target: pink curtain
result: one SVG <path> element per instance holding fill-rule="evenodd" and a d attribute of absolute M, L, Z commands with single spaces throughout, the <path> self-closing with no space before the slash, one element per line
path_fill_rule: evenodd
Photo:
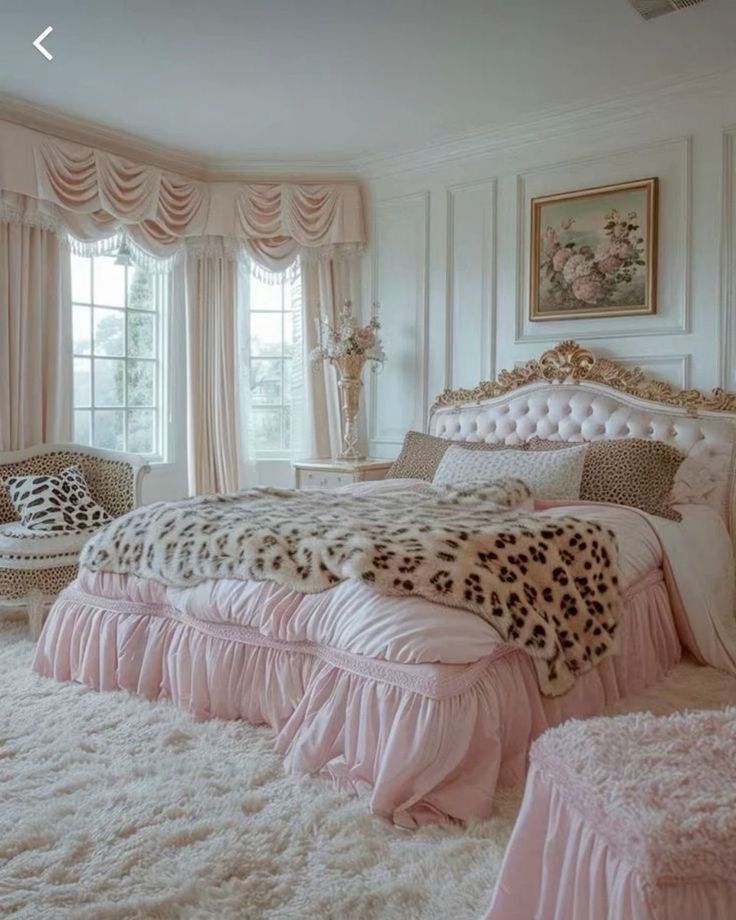
<path fill-rule="evenodd" d="M 232 491 L 238 488 L 237 411 L 237 364 L 236 309 L 237 263 L 220 240 L 215 238 L 189 251 L 187 262 L 187 330 L 189 483 L 192 494 L 207 494 Z"/>
<path fill-rule="evenodd" d="M 0 451 L 16 450 L 46 442 L 70 441 L 71 429 L 71 305 L 69 256 L 52 221 L 35 207 L 35 202 L 23 196 L 0 192 Z"/>

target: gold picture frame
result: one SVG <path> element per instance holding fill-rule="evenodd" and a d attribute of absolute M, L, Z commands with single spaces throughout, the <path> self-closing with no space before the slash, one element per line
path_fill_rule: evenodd
<path fill-rule="evenodd" d="M 531 202 L 531 235 L 529 319 L 535 322 L 542 321 L 648 315 L 656 313 L 658 186 L 658 178 L 644 179 L 533 198 Z"/>

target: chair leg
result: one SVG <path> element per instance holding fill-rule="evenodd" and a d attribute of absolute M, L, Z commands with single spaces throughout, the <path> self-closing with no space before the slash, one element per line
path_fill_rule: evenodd
<path fill-rule="evenodd" d="M 30 634 L 33 641 L 37 641 L 40 637 L 44 621 L 46 606 L 42 592 L 35 590 L 29 594 L 27 608 Z"/>

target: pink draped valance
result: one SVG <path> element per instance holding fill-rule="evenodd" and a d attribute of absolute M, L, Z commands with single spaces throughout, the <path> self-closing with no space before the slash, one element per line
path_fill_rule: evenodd
<path fill-rule="evenodd" d="M 355 183 L 321 184 L 259 183 L 240 187 L 235 201 L 238 235 L 251 239 L 289 238 L 294 240 L 301 246 L 320 246 L 363 241 L 362 207 L 359 187 Z"/>
<path fill-rule="evenodd" d="M 305 182 L 263 181 L 249 183 L 200 181 L 87 146 L 61 140 L 6 122 L 0 122 L 0 190 L 22 194 L 54 207 L 75 239 L 93 243 L 122 232 L 143 250 L 158 258 L 170 257 L 188 246 L 197 247 L 203 238 L 221 237 L 267 269 L 278 270 L 293 261 L 299 253 L 318 255 L 320 250 L 354 252 L 366 239 L 360 186 L 354 181 L 309 181 Z"/>

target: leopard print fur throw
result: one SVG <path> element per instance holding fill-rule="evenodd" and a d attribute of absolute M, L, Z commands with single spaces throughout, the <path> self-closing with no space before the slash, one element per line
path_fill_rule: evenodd
<path fill-rule="evenodd" d="M 613 533 L 597 524 L 568 517 L 548 518 L 519 509 L 530 493 L 519 479 L 501 482 L 360 496 L 330 492 L 285 491 L 270 488 L 144 506 L 107 525 L 86 544 L 80 563 L 89 570 L 131 574 L 179 587 L 219 578 L 269 580 L 302 593 L 321 592 L 346 579 L 357 579 L 388 595 L 416 595 L 452 608 L 469 610 L 490 623 L 505 641 L 526 651 L 535 661 L 541 690 L 553 696 L 567 691 L 575 679 L 617 649 L 616 632 L 619 597 L 616 544 Z"/>

